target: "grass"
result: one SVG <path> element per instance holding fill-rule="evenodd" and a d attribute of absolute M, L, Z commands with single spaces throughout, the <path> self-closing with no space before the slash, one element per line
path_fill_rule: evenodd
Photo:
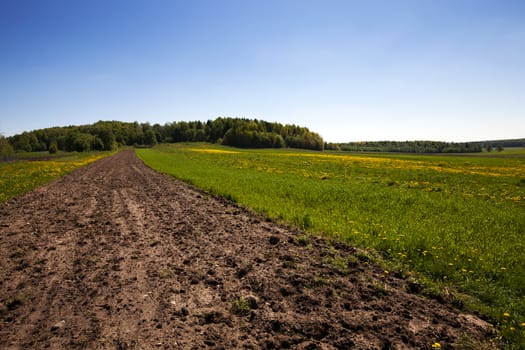
<path fill-rule="evenodd" d="M 482 312 L 491 318 L 510 347 L 525 348 L 525 241 L 522 236 L 525 230 L 525 150 L 512 150 L 512 158 L 496 153 L 471 156 L 364 154 L 333 153 L 292 150 L 242 150 L 206 144 L 177 144 L 136 151 L 149 166 L 261 212 L 271 218 L 284 221 L 315 233 L 319 233 L 360 246 L 377 250 L 393 266 L 401 270 L 416 271 L 437 290 L 458 290 L 458 304 Z"/>
<path fill-rule="evenodd" d="M 8 200 L 17 195 L 21 195 L 49 182 L 55 179 L 59 178 L 75 169 L 88 164 L 110 154 L 109 152 L 100 152 L 96 153 L 82 153 L 58 154 L 54 157 L 48 160 L 44 160 L 32 161 L 22 160 L 0 163 L 0 203 Z M 31 153 L 27 153 L 23 156 L 33 159 L 43 158 L 44 154 Z M 50 158 L 48 152 L 45 158 Z"/>
<path fill-rule="evenodd" d="M 70 157 L 74 154 L 78 154 L 76 152 L 74 153 L 63 151 L 58 151 L 54 154 L 50 154 L 48 151 L 28 152 L 22 151 L 20 151 L 15 154 L 15 159 L 18 160 L 45 160 L 56 159 L 64 157 Z"/>

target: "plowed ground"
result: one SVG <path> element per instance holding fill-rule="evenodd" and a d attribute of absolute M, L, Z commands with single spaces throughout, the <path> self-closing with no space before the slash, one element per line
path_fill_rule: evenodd
<path fill-rule="evenodd" d="M 130 151 L 124 151 L 78 170 L 59 180 L 0 206 L 0 349 L 236 349 L 282 348 L 303 349 L 426 349 L 439 342 L 442 348 L 451 347 L 467 335 L 472 339 L 483 340 L 487 335 L 486 324 L 475 316 L 464 314 L 447 304 L 417 294 L 418 288 L 393 273 L 386 274 L 352 247 L 329 243 L 319 238 L 305 239 L 301 233 L 276 224 L 222 199 L 218 199 L 148 168 Z"/>

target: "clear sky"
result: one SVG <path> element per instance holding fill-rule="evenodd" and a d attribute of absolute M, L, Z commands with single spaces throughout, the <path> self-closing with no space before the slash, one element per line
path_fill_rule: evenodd
<path fill-rule="evenodd" d="M 463 141 L 525 137 L 525 0 L 121 0 L 0 0 L 0 132 L 7 136 L 24 131 L 54 126 L 86 124 L 102 120 L 115 120 L 160 123 L 183 120 L 206 120 L 221 116 L 254 118 L 306 126 L 332 142 L 372 140 L 422 140 Z"/>

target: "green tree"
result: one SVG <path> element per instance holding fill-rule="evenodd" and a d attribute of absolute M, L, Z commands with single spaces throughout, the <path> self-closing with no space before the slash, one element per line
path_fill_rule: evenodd
<path fill-rule="evenodd" d="M 153 129 L 149 129 L 144 132 L 144 143 L 149 146 L 153 146 L 157 144 L 157 140 L 156 135 Z"/>
<path fill-rule="evenodd" d="M 14 145 L 15 149 L 28 152 L 31 152 L 32 148 L 31 147 L 29 133 L 25 132 L 20 135 L 15 136 L 14 139 Z"/>
<path fill-rule="evenodd" d="M 52 140 L 48 148 L 48 152 L 51 154 L 56 154 L 58 151 L 58 145 L 56 140 Z"/>
<path fill-rule="evenodd" d="M 101 128 L 98 134 L 98 138 L 102 141 L 104 148 L 104 150 L 112 150 L 116 148 L 117 147 L 115 135 L 110 127 L 103 127 L 105 128 Z"/>
<path fill-rule="evenodd" d="M 0 160 L 3 161 L 9 160 L 10 158 L 14 156 L 14 149 L 10 143 L 8 141 L 3 135 L 0 135 Z"/>

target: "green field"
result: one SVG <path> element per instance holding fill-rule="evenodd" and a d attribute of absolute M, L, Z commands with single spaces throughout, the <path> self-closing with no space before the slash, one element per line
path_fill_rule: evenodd
<path fill-rule="evenodd" d="M 207 191 L 226 197 L 275 219 L 295 225 L 314 233 L 319 233 L 379 252 L 387 267 L 409 276 L 414 272 L 428 286 L 428 290 L 451 299 L 460 307 L 476 309 L 489 316 L 506 340 L 518 346 L 524 346 L 525 324 L 525 241 L 522 236 L 525 231 L 525 151 L 513 150 L 510 154 L 465 156 L 369 154 L 334 153 L 293 150 L 242 150 L 206 144 L 177 144 L 137 150 L 138 154 L 149 166 L 193 184 Z"/>
<path fill-rule="evenodd" d="M 112 153 L 110 152 L 78 153 L 71 153 L 61 152 L 51 157 L 48 152 L 27 152 L 18 157 L 21 160 L 6 162 L 0 162 L 0 203 L 6 201 L 15 196 L 23 194 L 32 190 L 37 187 L 56 179 L 70 172 L 75 169 L 88 164 Z M 26 159 L 33 159 L 32 161 L 24 160 Z"/>

